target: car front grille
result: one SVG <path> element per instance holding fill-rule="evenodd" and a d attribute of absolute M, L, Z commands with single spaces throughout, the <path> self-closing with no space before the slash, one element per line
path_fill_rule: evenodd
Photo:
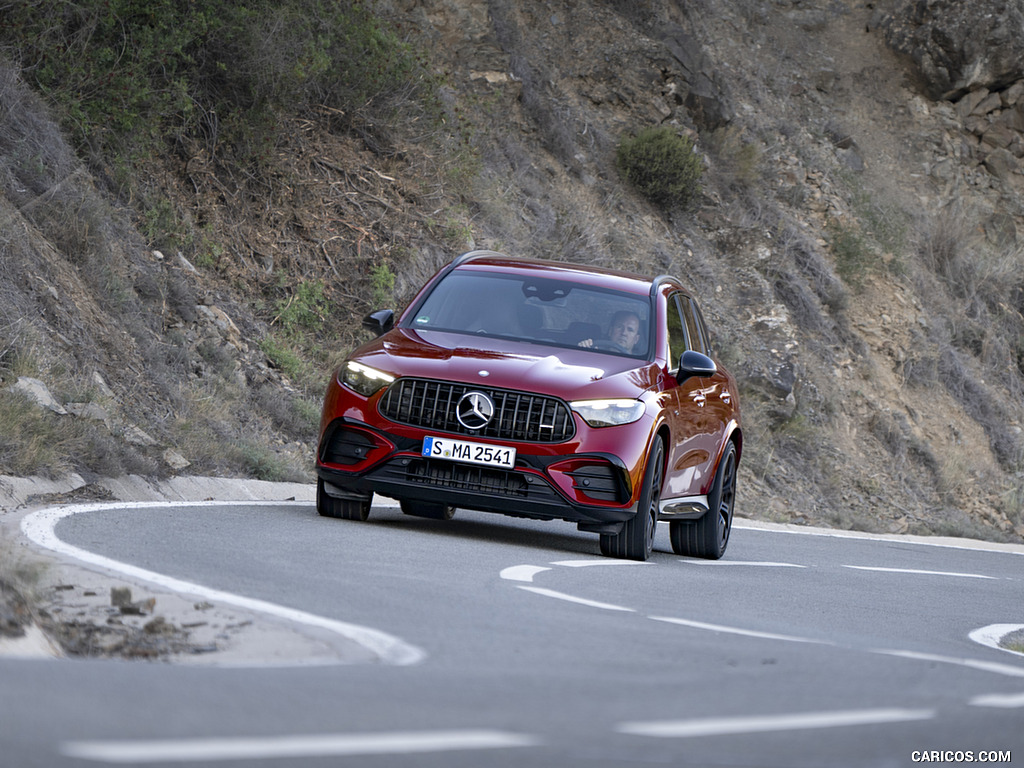
<path fill-rule="evenodd" d="M 557 443 L 571 438 L 575 431 L 574 419 L 566 403 L 556 398 L 534 394 L 426 379 L 402 378 L 392 383 L 380 400 L 379 409 L 383 416 L 395 422 L 429 429 L 503 440 L 548 443 Z M 456 417 L 456 408 L 460 399 L 468 392 L 481 392 L 488 395 L 494 403 L 495 410 L 490 422 L 481 429 L 471 430 L 463 426 Z"/>
<path fill-rule="evenodd" d="M 428 460 L 418 460 L 410 463 L 407 470 L 406 478 L 408 482 L 485 494 L 518 497 L 527 497 L 528 486 L 522 475 L 511 471 L 447 462 L 435 462 Z"/>

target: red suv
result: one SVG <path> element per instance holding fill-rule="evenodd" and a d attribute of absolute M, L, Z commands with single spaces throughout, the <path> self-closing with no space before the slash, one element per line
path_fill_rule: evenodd
<path fill-rule="evenodd" d="M 697 303 L 675 277 L 655 278 L 561 263 L 520 260 L 490 251 L 473 251 L 446 265 L 425 285 L 397 321 L 390 309 L 373 313 L 363 321 L 378 337 L 355 350 L 332 377 L 323 407 L 317 456 L 317 510 L 324 516 L 366 521 L 374 492 L 399 500 L 405 514 L 448 520 L 457 506 L 526 518 L 574 521 L 580 530 L 599 534 L 603 555 L 645 561 L 651 554 L 657 520 L 670 520 L 671 544 L 677 554 L 716 559 L 723 555 L 730 535 L 742 438 L 736 381 L 713 361 L 708 332 Z"/>

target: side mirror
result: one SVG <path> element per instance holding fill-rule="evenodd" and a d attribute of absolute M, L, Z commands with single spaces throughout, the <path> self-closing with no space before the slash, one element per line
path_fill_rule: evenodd
<path fill-rule="evenodd" d="M 717 367 L 714 361 L 709 357 L 693 350 L 688 350 L 681 355 L 677 376 L 677 380 L 681 382 L 686 379 L 692 376 L 706 377 L 713 376 L 717 371 Z"/>
<path fill-rule="evenodd" d="M 362 327 L 372 332 L 377 336 L 381 336 L 392 329 L 394 325 L 394 311 L 389 309 L 375 311 L 362 319 Z"/>

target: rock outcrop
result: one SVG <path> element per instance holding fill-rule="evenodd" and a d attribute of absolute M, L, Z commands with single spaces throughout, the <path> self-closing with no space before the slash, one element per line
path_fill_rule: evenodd
<path fill-rule="evenodd" d="M 923 88 L 930 98 L 956 100 L 969 92 L 981 89 L 1001 90 L 1024 78 L 1024 0 L 975 0 L 969 3 L 958 0 L 897 0 L 888 11 L 879 10 L 873 22 L 892 49 L 908 57 L 914 63 Z"/>

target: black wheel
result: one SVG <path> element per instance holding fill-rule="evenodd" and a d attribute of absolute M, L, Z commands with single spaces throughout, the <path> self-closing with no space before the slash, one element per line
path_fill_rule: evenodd
<path fill-rule="evenodd" d="M 664 447 L 660 438 L 657 438 L 646 465 L 637 514 L 624 525 L 622 531 L 616 535 L 602 534 L 600 538 L 600 548 L 603 555 L 616 558 L 646 561 L 652 552 L 659 510 L 662 483 L 664 474 Z"/>
<path fill-rule="evenodd" d="M 407 515 L 438 520 L 451 520 L 455 514 L 455 506 L 439 503 L 423 502 L 408 500 L 401 500 L 400 504 L 402 512 Z"/>
<path fill-rule="evenodd" d="M 317 511 L 321 516 L 335 518 L 364 521 L 368 519 L 372 501 L 372 497 L 364 501 L 341 499 L 331 497 L 324 488 L 324 481 L 318 477 L 316 503 Z"/>
<path fill-rule="evenodd" d="M 719 464 L 709 501 L 709 511 L 697 521 L 671 521 L 670 526 L 670 537 L 673 550 L 676 554 L 707 559 L 719 559 L 724 555 L 730 536 L 734 510 L 737 476 L 737 456 L 734 443 L 729 442 Z"/>

